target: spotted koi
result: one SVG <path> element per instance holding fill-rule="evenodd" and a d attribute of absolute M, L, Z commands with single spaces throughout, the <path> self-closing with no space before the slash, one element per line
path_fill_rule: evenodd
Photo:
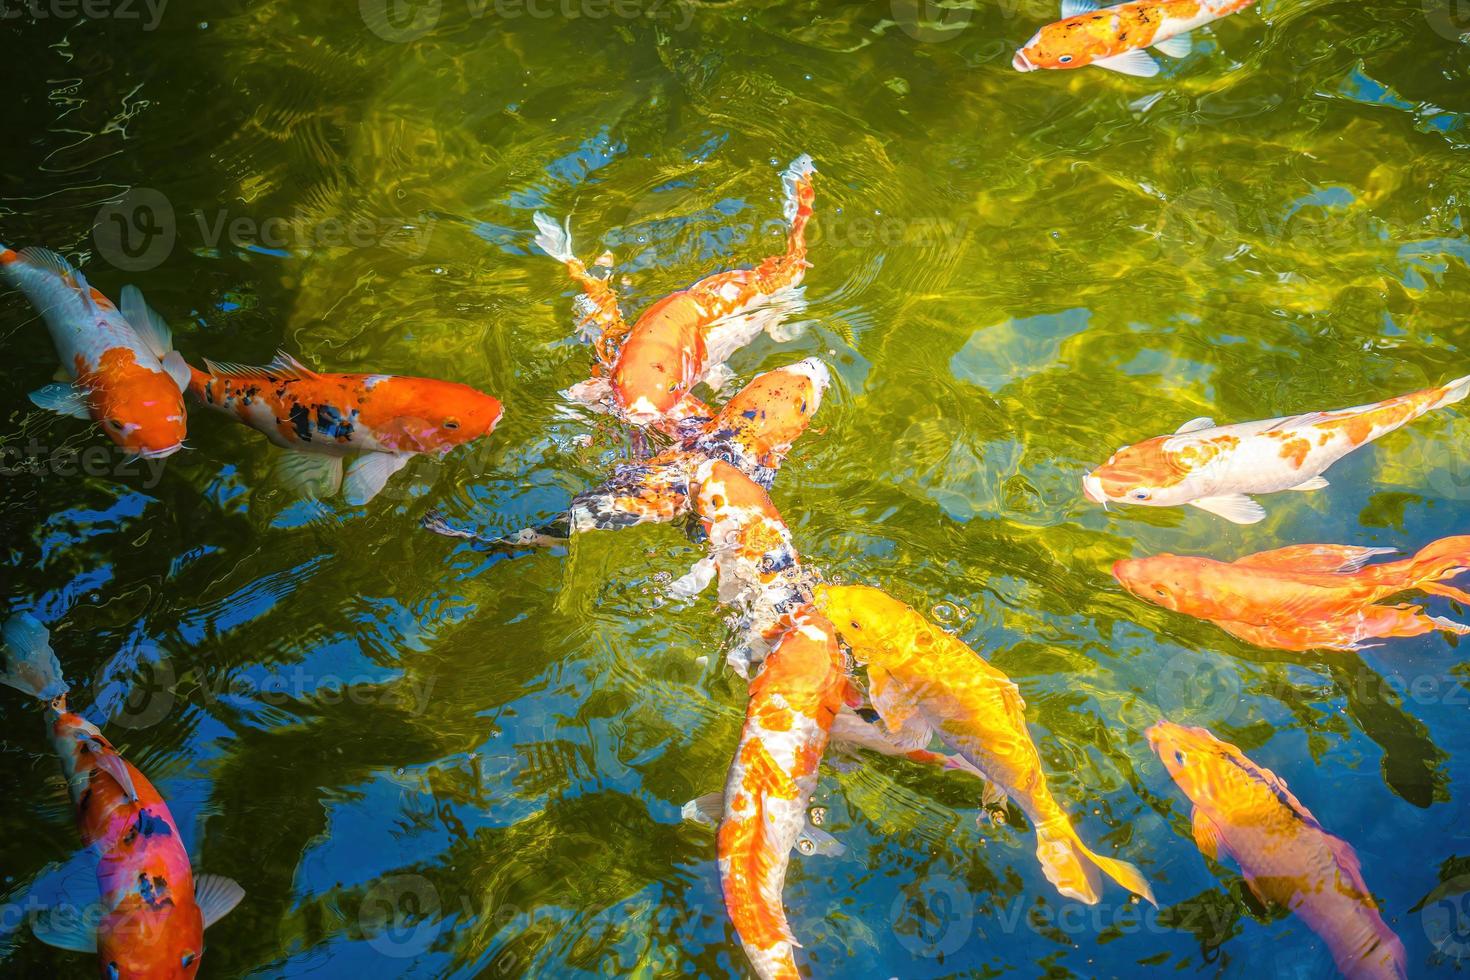
<path fill-rule="evenodd" d="M 1151 886 L 1138 869 L 1129 863 L 1095 854 L 1083 844 L 1066 814 L 1049 791 L 1038 751 L 1028 732 L 1022 697 L 1014 682 L 961 641 L 928 622 L 919 612 L 874 587 L 821 585 L 816 589 L 815 604 L 828 616 L 857 663 L 866 666 L 869 698 L 897 743 L 921 749 L 935 737 L 982 772 L 990 785 L 982 801 L 994 805 L 1011 796 L 1033 823 L 1038 837 L 1037 855 L 1046 878 L 1065 896 L 1093 905 L 1101 900 L 1099 870 L 1133 893 L 1154 902 Z"/>
<path fill-rule="evenodd" d="M 569 275 L 584 290 L 578 305 L 579 326 L 595 333 L 600 366 L 596 382 L 573 389 L 572 396 L 594 404 L 606 403 L 630 424 L 668 428 L 688 419 L 712 414 L 691 391 L 734 353 L 799 305 L 798 289 L 808 267 L 805 231 L 813 212 L 815 168 L 809 156 L 798 157 L 782 175 L 786 195 L 785 214 L 789 229 L 786 253 L 767 258 L 755 268 L 720 272 L 655 302 L 628 328 L 606 277 L 592 275 L 573 253 L 569 225 L 558 225 L 544 214 L 535 215 L 538 248 L 566 265 Z M 611 259 L 598 260 L 606 267 Z"/>
<path fill-rule="evenodd" d="M 317 373 L 283 352 L 263 368 L 205 361 L 205 370 L 193 369 L 188 391 L 200 405 L 229 415 L 264 434 L 273 444 L 289 451 L 277 465 L 287 484 L 316 496 L 329 497 L 341 490 L 349 503 L 364 504 L 378 494 L 389 478 L 418 454 L 440 455 L 491 433 L 503 414 L 499 400 L 459 383 L 403 376 Z M 346 456 L 354 456 L 352 463 L 343 468 Z"/>
<path fill-rule="evenodd" d="M 1248 496 L 1289 490 L 1312 491 L 1329 485 L 1321 474 L 1345 455 L 1435 410 L 1462 401 L 1470 392 L 1470 376 L 1441 386 L 1353 408 L 1216 427 L 1212 419 L 1200 418 L 1186 423 L 1176 433 L 1122 448 L 1083 480 L 1084 495 L 1096 503 L 1114 502 L 1159 507 L 1192 505 L 1240 524 L 1253 524 L 1265 519 L 1265 508 Z"/>
<path fill-rule="evenodd" d="M 1192 834 L 1202 854 L 1217 862 L 1227 855 L 1240 866 L 1247 886 L 1263 904 L 1286 907 L 1326 942 L 1339 972 L 1351 980 L 1403 980 L 1408 976 L 1405 949 L 1399 937 L 1385 924 L 1363 876 L 1359 859 L 1349 843 L 1329 833 L 1274 772 L 1253 762 L 1235 745 L 1222 741 L 1204 728 L 1185 727 L 1161 720 L 1147 731 L 1148 743 L 1192 805 Z"/>
<path fill-rule="evenodd" d="M 1012 66 L 1021 73 L 1042 69 L 1072 69 L 1092 65 L 1134 76 L 1151 77 L 1159 73 L 1159 65 L 1145 50 L 1152 47 L 1173 58 L 1182 58 L 1191 51 L 1190 31 L 1251 7 L 1256 0 L 1139 0 L 1103 7 L 1090 0 L 1062 0 L 1062 19 L 1039 30 L 1015 55 Z"/>
<path fill-rule="evenodd" d="M 96 879 L 100 894 L 101 918 L 93 924 L 89 917 L 44 914 L 33 923 L 38 939 L 62 949 L 97 954 L 103 980 L 184 980 L 195 977 L 204 951 L 203 931 L 234 908 L 245 892 L 233 880 L 211 875 L 194 875 L 177 826 L 164 800 L 146 776 L 121 757 L 96 726 L 67 708 L 67 688 L 44 626 L 26 613 L 5 622 L 6 670 L 0 681 L 44 702 L 49 731 L 67 781 L 83 843 L 97 855 Z"/>
<path fill-rule="evenodd" d="M 1368 561 L 1393 549 L 1327 545 L 1295 546 L 1246 556 L 1230 564 L 1201 557 L 1162 555 L 1116 562 L 1112 573 L 1133 595 L 1173 611 L 1211 622 L 1241 639 L 1262 647 L 1299 651 L 1318 649 L 1355 651 L 1367 648 L 1366 640 L 1417 636 L 1436 631 L 1470 635 L 1470 627 L 1443 618 L 1425 615 L 1422 607 L 1402 604 L 1387 607 L 1376 603 L 1412 589 L 1470 604 L 1470 594 L 1443 582 L 1470 569 L 1470 536 L 1456 536 L 1432 542 L 1411 559 L 1373 565 Z"/>
<path fill-rule="evenodd" d="M 71 381 L 46 385 L 29 395 L 34 405 L 64 415 L 96 422 L 116 445 L 143 458 L 164 458 L 182 449 L 187 429 L 183 393 L 190 372 L 181 355 L 173 349 L 171 332 L 163 319 L 147 305 L 140 291 L 128 285 L 121 292 L 121 309 L 95 288 L 63 256 L 44 248 L 27 248 L 18 252 L 0 245 L 0 276 L 24 293 L 46 322 L 63 370 Z"/>

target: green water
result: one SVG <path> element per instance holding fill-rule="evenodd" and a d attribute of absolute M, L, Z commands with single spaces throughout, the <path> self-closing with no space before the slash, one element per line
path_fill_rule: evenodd
<path fill-rule="evenodd" d="M 823 773 L 816 799 L 846 854 L 794 859 L 784 899 L 813 976 L 1330 976 L 1326 947 L 1298 919 L 1254 905 L 1233 865 L 1207 864 L 1188 835 L 1188 807 L 1141 737 L 1156 716 L 1205 725 L 1281 775 L 1327 828 L 1352 843 L 1417 976 L 1453 976 L 1470 966 L 1467 704 L 1464 657 L 1443 637 L 1396 641 L 1362 655 L 1269 653 L 1123 594 L 1107 572 L 1113 559 L 1166 551 L 1227 557 L 1303 541 L 1414 548 L 1467 527 L 1470 423 L 1454 410 L 1431 416 L 1335 466 L 1329 491 L 1270 497 L 1268 521 L 1242 529 L 1197 511 L 1104 510 L 1081 499 L 1079 477 L 1113 450 L 1205 414 L 1232 422 L 1369 402 L 1468 373 L 1470 56 L 1457 6 L 1273 1 L 1206 31 L 1196 53 L 1152 81 L 1095 70 L 1017 75 L 1010 53 L 1056 13 L 1035 3 L 906 4 L 741 2 L 559 7 L 407 5 L 392 23 L 350 4 L 173 0 L 149 31 L 147 8 L 92 21 L 0 7 L 6 75 L 0 241 L 62 249 L 110 296 L 136 282 L 169 320 L 186 357 L 262 363 L 279 347 L 324 370 L 422 374 L 471 384 L 503 399 L 508 415 L 493 437 L 436 465 L 419 460 L 367 509 L 294 507 L 268 480 L 274 450 L 228 418 L 192 414 L 190 446 L 161 473 L 75 475 L 64 452 L 103 443 L 84 423 L 40 414 L 24 398 L 56 369 L 44 328 L 18 293 L 0 293 L 3 578 L 10 605 L 41 615 L 89 713 L 168 798 L 201 869 L 237 878 L 249 895 L 208 937 L 208 977 L 739 976 L 748 968 L 721 909 L 711 832 L 679 823 L 680 804 L 720 786 L 743 718 L 743 686 L 719 666 L 730 633 L 711 597 L 683 607 L 664 591 L 702 552 L 674 526 L 587 535 L 568 552 L 498 560 L 417 528 L 428 509 L 492 534 L 544 519 L 631 451 L 626 431 L 565 414 L 556 392 L 586 376 L 591 353 L 570 338 L 572 294 L 558 265 L 530 248 L 531 212 L 571 213 L 580 253 L 613 250 L 631 311 L 706 274 L 780 250 L 778 169 L 802 151 L 820 167 L 804 331 L 792 342 L 757 341 L 731 362 L 740 377 L 817 354 L 837 381 L 772 492 L 807 560 L 838 580 L 879 584 L 951 626 L 1020 685 L 1053 788 L 1087 840 L 1141 865 L 1165 909 L 1145 916 L 1115 887 L 1094 910 L 1060 899 L 1040 875 L 1029 828 L 977 826 L 974 782 L 887 759 Z M 93 976 L 92 959 L 44 948 L 17 925 L 25 909 L 68 900 L 90 877 L 36 711 L 0 695 L 0 974 Z"/>

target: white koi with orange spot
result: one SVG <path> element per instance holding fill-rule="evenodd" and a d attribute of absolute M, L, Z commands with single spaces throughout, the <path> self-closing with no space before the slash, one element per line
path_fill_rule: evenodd
<path fill-rule="evenodd" d="M 44 386 L 29 396 L 37 406 L 65 415 L 96 421 L 116 445 L 145 458 L 163 458 L 181 449 L 187 428 L 183 395 L 190 372 L 181 355 L 172 349 L 171 331 L 132 285 L 122 291 L 122 309 L 89 285 L 83 275 L 58 254 L 45 248 L 27 248 L 18 252 L 0 245 L 0 275 L 24 294 L 45 320 L 63 369 L 72 381 Z"/>
<path fill-rule="evenodd" d="M 1187 423 L 1176 433 L 1122 448 L 1083 480 L 1084 494 L 1096 503 L 1112 502 L 1161 507 L 1192 505 L 1240 524 L 1254 524 L 1265 518 L 1265 509 L 1247 495 L 1293 490 L 1318 490 L 1328 485 L 1322 474 L 1345 455 L 1431 411 L 1462 401 L 1470 392 L 1469 375 L 1445 385 L 1354 408 L 1221 426 L 1204 417 Z"/>

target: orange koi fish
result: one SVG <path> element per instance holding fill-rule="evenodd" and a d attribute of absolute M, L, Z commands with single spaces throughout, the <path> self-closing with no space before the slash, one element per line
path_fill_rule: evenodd
<path fill-rule="evenodd" d="M 1114 502 L 1161 507 L 1189 504 L 1239 524 L 1253 524 L 1265 519 L 1265 509 L 1247 495 L 1293 490 L 1312 491 L 1329 485 L 1321 474 L 1348 453 L 1419 418 L 1426 413 L 1459 402 L 1470 393 L 1470 376 L 1443 385 L 1366 406 L 1217 427 L 1209 417 L 1186 422 L 1174 435 L 1160 436 L 1120 450 L 1083 480 L 1084 494 L 1096 503 Z"/>
<path fill-rule="evenodd" d="M 935 737 L 972 764 L 989 782 L 984 802 L 999 804 L 1010 795 L 1033 823 L 1038 837 L 1037 855 L 1045 875 L 1061 895 L 1094 905 L 1100 900 L 1099 870 L 1132 892 L 1154 903 L 1149 883 L 1134 865 L 1093 853 L 1083 843 L 1048 788 L 1038 752 L 1026 725 L 1024 702 L 1016 685 L 961 641 L 932 625 L 913 608 L 870 586 L 819 586 L 814 602 L 829 617 L 858 662 L 867 666 L 869 697 L 893 737 L 902 744 L 923 748 Z"/>
<path fill-rule="evenodd" d="M 1012 66 L 1021 73 L 1042 69 L 1071 69 L 1091 65 L 1134 76 L 1151 77 L 1159 73 L 1159 65 L 1146 51 L 1150 46 L 1171 57 L 1180 59 L 1190 53 L 1192 30 L 1252 6 L 1256 0 L 1139 0 L 1103 7 L 1090 0 L 1063 0 L 1061 11 L 1063 19 L 1041 29 L 1015 55 Z"/>
<path fill-rule="evenodd" d="M 771 316 L 756 315 L 759 307 L 789 308 L 807 269 L 805 229 L 812 215 L 814 164 L 803 154 L 782 175 L 786 195 L 785 215 L 790 227 L 786 254 L 765 259 L 758 267 L 717 273 L 654 303 L 628 328 L 606 277 L 591 274 L 573 252 L 569 224 L 560 226 L 544 214 L 536 213 L 537 246 L 566 266 L 571 278 L 583 288 L 577 311 L 580 326 L 596 330 L 600 370 L 610 375 L 573 390 L 573 396 L 592 404 L 608 403 L 623 419 L 640 426 L 676 427 L 681 420 L 712 414 L 690 390 L 773 322 Z M 598 264 L 607 269 L 611 258 L 605 255 Z M 622 341 L 614 357 L 611 347 L 618 338 Z"/>
<path fill-rule="evenodd" d="M 425 515 L 424 527 L 446 536 L 468 538 L 481 550 L 508 551 L 563 545 L 572 535 L 595 529 L 618 529 L 650 523 L 674 521 L 691 513 L 688 486 L 700 462 L 711 459 L 725 460 L 764 488 L 770 487 L 782 461 L 818 409 L 831 378 L 825 365 L 814 357 L 757 376 L 710 419 L 674 447 L 647 460 L 618 466 L 612 479 L 574 497 L 568 511 L 551 522 L 502 537 L 487 538 L 450 527 L 438 514 Z"/>
<path fill-rule="evenodd" d="M 404 376 L 320 373 L 310 370 L 286 353 L 280 353 L 264 368 L 205 361 L 206 371 L 193 369 L 188 391 L 201 404 L 232 416 L 290 452 L 277 465 L 286 483 L 314 496 L 333 496 L 340 490 L 349 504 L 362 505 L 375 498 L 389 478 L 419 454 L 442 454 L 491 433 L 503 414 L 500 401 L 463 384 Z M 356 457 L 344 469 L 344 456 Z"/>
<path fill-rule="evenodd" d="M 1239 638 L 1259 646 L 1294 651 L 1318 649 L 1357 651 L 1372 646 L 1364 640 L 1417 636 L 1436 631 L 1470 635 L 1470 627 L 1443 618 L 1424 615 L 1422 607 L 1410 605 L 1383 606 L 1374 604 L 1401 592 L 1416 590 L 1470 604 L 1470 594 L 1441 582 L 1470 569 L 1470 535 L 1436 540 L 1410 559 L 1370 566 L 1366 562 L 1393 549 L 1327 545 L 1295 546 L 1246 556 L 1230 564 L 1207 558 L 1164 555 L 1116 562 L 1112 573 L 1133 595 L 1168 609 L 1211 622 Z"/>
<path fill-rule="evenodd" d="M 762 487 L 729 463 L 716 459 L 701 462 L 689 486 L 694 509 L 708 536 L 710 556 L 673 588 L 676 593 L 688 596 L 699 592 L 717 575 L 719 601 L 736 609 L 743 627 L 744 641 L 727 654 L 727 662 L 740 676 L 749 677 L 752 666 L 764 660 L 773 643 L 790 627 L 794 613 L 812 602 L 812 577 L 802 566 L 788 527 Z"/>
<path fill-rule="evenodd" d="M 1225 853 L 1239 864 L 1248 887 L 1262 903 L 1281 905 L 1297 915 L 1326 942 L 1339 972 L 1351 980 L 1403 980 L 1407 977 L 1406 954 L 1402 942 L 1384 922 L 1362 875 L 1359 861 L 1350 844 L 1328 833 L 1273 772 L 1252 762 L 1236 746 L 1220 740 L 1203 728 L 1189 728 L 1161 720 L 1146 732 L 1150 746 L 1159 756 L 1171 776 L 1193 805 L 1193 834 L 1201 853 L 1217 863 Z"/>
<path fill-rule="evenodd" d="M 781 899 L 790 852 L 808 827 L 806 812 L 833 721 L 848 694 L 849 680 L 831 623 L 811 605 L 804 605 L 791 612 L 790 625 L 779 637 L 759 674 L 750 683 L 745 725 L 725 784 L 723 817 L 718 832 L 718 864 L 727 911 L 756 974 L 764 980 L 796 980 L 799 976 L 792 948 L 798 945 L 790 930 Z"/>
<path fill-rule="evenodd" d="M 182 448 L 187 429 L 183 393 L 189 379 L 189 368 L 172 345 L 171 331 L 161 317 L 147 306 L 140 291 L 130 285 L 123 288 L 121 310 L 95 288 L 61 256 L 45 248 L 28 248 L 17 252 L 0 245 L 0 275 L 25 295 L 46 322 L 64 372 L 71 377 L 71 382 L 50 384 L 29 395 L 37 406 L 60 414 L 98 422 L 111 440 L 123 449 L 149 459 L 165 458 Z"/>
<path fill-rule="evenodd" d="M 67 688 L 44 626 L 26 613 L 5 622 L 6 670 L 0 681 L 46 703 L 47 723 L 68 784 L 83 842 L 98 855 L 96 875 L 103 915 L 95 923 L 81 916 L 44 915 L 33 923 L 37 938 L 58 948 L 97 954 L 103 980 L 176 980 L 195 977 L 204 951 L 203 931 L 234 908 L 245 892 L 231 879 L 193 873 L 176 824 L 158 791 L 137 769 L 120 757 L 96 727 L 67 708 Z"/>

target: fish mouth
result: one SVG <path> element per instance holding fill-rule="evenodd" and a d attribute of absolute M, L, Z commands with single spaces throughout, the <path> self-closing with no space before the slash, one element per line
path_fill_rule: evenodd
<path fill-rule="evenodd" d="M 1022 50 L 1018 50 L 1015 55 L 1012 62 L 1013 68 L 1019 72 L 1029 72 L 1037 70 L 1037 66 L 1033 64 Z"/>
<path fill-rule="evenodd" d="M 139 456 L 144 459 L 163 459 L 173 455 L 183 448 L 183 443 L 182 442 L 160 449 L 149 449 L 145 448 L 139 450 Z"/>
<path fill-rule="evenodd" d="M 1090 501 L 1106 506 L 1107 501 L 1099 478 L 1093 475 L 1088 475 L 1083 478 L 1082 482 L 1083 494 Z"/>

